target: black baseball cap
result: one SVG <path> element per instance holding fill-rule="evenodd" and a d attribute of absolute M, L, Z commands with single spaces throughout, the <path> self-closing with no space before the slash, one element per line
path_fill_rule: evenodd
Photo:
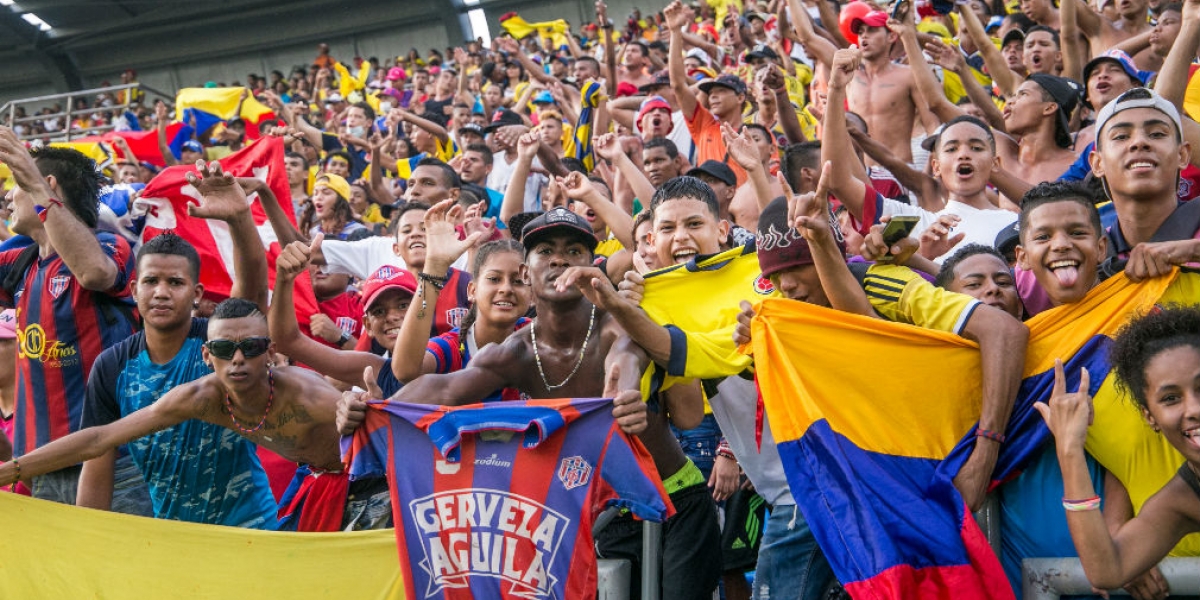
<path fill-rule="evenodd" d="M 641 95 L 652 95 L 653 91 L 661 87 L 670 86 L 669 72 L 666 70 L 662 70 L 655 74 L 653 81 L 650 83 L 639 87 L 638 90 Z"/>
<path fill-rule="evenodd" d="M 1001 49 L 1007 46 L 1014 41 L 1018 41 L 1023 44 L 1025 37 L 1025 32 L 1017 28 L 1014 28 L 1006 33 L 1001 44 Z"/>
<path fill-rule="evenodd" d="M 745 94 L 747 89 L 744 81 L 735 75 L 727 74 L 723 74 L 714 80 L 706 81 L 699 84 L 700 90 L 707 94 L 715 86 L 719 86 L 728 88 L 738 94 Z"/>
<path fill-rule="evenodd" d="M 1041 87 L 1051 96 L 1059 108 L 1056 135 L 1056 143 L 1061 147 L 1065 148 L 1071 146 L 1070 125 L 1070 116 L 1079 103 L 1083 87 L 1072 79 L 1046 74 L 1036 73 L 1029 76 L 1028 80 L 1032 81 Z"/>
<path fill-rule="evenodd" d="M 513 125 L 522 125 L 525 123 L 519 115 L 510 109 L 504 108 L 496 110 L 492 117 L 491 122 L 484 129 L 485 133 L 491 133 L 502 127 Z"/>
<path fill-rule="evenodd" d="M 726 164 L 720 161 L 710 159 L 686 172 L 686 176 L 697 177 L 702 174 L 711 176 L 723 182 L 727 185 L 732 186 L 736 185 L 736 176 L 732 169 Z"/>
<path fill-rule="evenodd" d="M 757 58 L 764 58 L 772 60 L 779 60 L 779 56 L 772 48 L 765 44 L 758 44 L 746 53 L 746 59 Z"/>
<path fill-rule="evenodd" d="M 571 235 L 587 245 L 590 251 L 594 251 L 598 243 L 592 228 L 584 218 L 560 205 L 542 214 L 525 225 L 522 230 L 521 242 L 527 251 L 531 250 L 534 246 L 548 237 L 555 234 L 564 234 Z"/>

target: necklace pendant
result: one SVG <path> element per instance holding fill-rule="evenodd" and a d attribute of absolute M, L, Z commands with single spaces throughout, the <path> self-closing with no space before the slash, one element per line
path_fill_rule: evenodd
<path fill-rule="evenodd" d="M 271 437 L 267 436 L 263 435 L 265 436 L 262 436 L 265 441 L 269 442 L 273 442 L 273 440 Z"/>

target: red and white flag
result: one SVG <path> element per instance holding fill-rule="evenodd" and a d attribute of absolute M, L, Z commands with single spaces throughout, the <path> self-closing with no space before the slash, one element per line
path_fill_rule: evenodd
<path fill-rule="evenodd" d="M 233 242 L 226 222 L 188 216 L 187 205 L 201 201 L 201 195 L 186 179 L 184 174 L 196 168 L 182 165 L 167 168 L 150 181 L 136 203 L 146 211 L 146 222 L 141 237 L 143 243 L 166 231 L 172 231 L 194 245 L 201 259 L 200 283 L 205 286 L 205 296 L 218 301 L 229 297 L 237 267 L 233 259 Z M 222 169 L 236 177 L 252 177 L 266 182 L 293 224 L 295 217 L 285 170 L 283 141 L 269 136 L 220 160 Z M 248 196 L 249 207 L 267 253 L 269 286 L 273 290 L 275 277 L 275 259 L 282 249 L 256 194 Z M 307 272 L 296 279 L 295 301 L 297 317 L 302 332 L 309 335 L 309 319 L 318 309 Z"/>

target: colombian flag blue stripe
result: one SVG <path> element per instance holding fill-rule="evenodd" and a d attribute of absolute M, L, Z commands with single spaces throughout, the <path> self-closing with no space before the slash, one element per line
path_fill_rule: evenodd
<path fill-rule="evenodd" d="M 980 359 L 977 346 L 959 336 L 848 314 L 789 300 L 765 299 L 752 326 L 753 352 L 762 396 L 793 494 L 839 579 L 855 599 L 1013 598 L 1002 568 L 951 482 L 973 447 L 981 400 Z M 1024 380 L 1008 428 L 995 476 L 1001 479 L 1016 475 L 1050 437 L 1032 404 L 1049 399 L 1055 358 L 1063 358 L 1072 385 L 1077 385 L 1079 366 L 1089 368 L 1096 389 L 1108 373 L 1107 348 L 1122 323 L 1156 303 L 1172 280 L 1171 276 L 1136 284 L 1118 276 L 1097 287 L 1083 301 L 1046 312 L 1031 321 Z"/>

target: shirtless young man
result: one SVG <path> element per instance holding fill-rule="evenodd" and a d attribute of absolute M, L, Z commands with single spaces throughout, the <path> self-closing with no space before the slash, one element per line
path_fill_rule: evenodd
<path fill-rule="evenodd" d="M 881 11 L 874 11 L 854 20 L 852 26 L 859 38 L 861 62 L 846 90 L 850 111 L 859 115 L 867 122 L 868 130 L 898 158 L 912 164 L 912 133 L 918 112 L 918 96 L 911 68 L 891 62 L 891 50 L 898 37 L 887 25 L 888 15 Z"/>
<path fill-rule="evenodd" d="M 650 60 L 646 45 L 638 41 L 633 41 L 625 45 L 622 55 L 622 60 L 618 70 L 618 77 L 620 82 L 627 82 L 638 88 L 654 83 L 654 78 L 650 72 Z"/>
<path fill-rule="evenodd" d="M 996 152 L 1005 168 L 1021 180 L 1034 184 L 1044 181 L 1055 181 L 1077 158 L 1069 128 L 1070 114 L 1076 107 L 1078 96 L 1077 84 L 1064 78 L 1041 73 L 1034 73 L 1018 86 L 1015 94 L 1010 98 L 1003 112 L 1007 132 L 1012 136 L 996 135 Z M 899 30 L 911 63 L 919 92 L 923 94 L 932 112 L 945 123 L 965 113 L 962 109 L 947 100 L 919 48 L 912 16 L 906 13 L 898 20 L 890 21 L 893 27 Z M 937 86 L 934 93 L 925 93 L 926 88 L 927 84 Z"/>
<path fill-rule="evenodd" d="M 1082 0 L 1071 0 L 1077 3 L 1075 12 L 1078 25 L 1082 33 L 1087 36 L 1094 54 L 1099 54 L 1104 50 L 1114 47 L 1126 40 L 1153 30 L 1148 21 L 1148 0 L 1121 0 L 1116 3 L 1119 19 L 1111 21 L 1094 11 Z M 1134 55 L 1134 61 L 1141 70 L 1156 71 L 1162 66 L 1162 58 L 1148 47 Z"/>
<path fill-rule="evenodd" d="M 295 367 L 277 367 L 270 361 L 275 347 L 268 336 L 267 319 L 252 301 L 234 298 L 220 303 L 209 321 L 203 354 L 215 373 L 178 386 L 151 405 L 109 424 L 81 430 L 21 457 L 19 466 L 13 461 L 0 466 L 0 483 L 6 484 L 97 457 L 116 446 L 193 418 L 236 430 L 242 436 L 291 460 L 334 472 L 341 469 L 339 438 L 334 422 L 339 392 L 315 372 Z"/>
<path fill-rule="evenodd" d="M 535 398 L 554 398 L 614 396 L 614 416 L 626 433 L 636 433 L 648 449 L 677 511 L 664 525 L 662 584 L 672 598 L 710 598 L 721 569 L 715 509 L 700 471 L 686 458 L 668 426 L 667 409 L 650 413 L 636 390 L 615 395 L 615 389 L 638 390 L 644 356 L 612 316 L 589 301 L 575 285 L 559 285 L 559 279 L 568 269 L 590 267 L 596 241 L 590 225 L 581 217 L 559 206 L 525 225 L 522 239 L 538 314 L 530 325 L 512 334 L 501 344 L 481 348 L 464 369 L 448 374 L 426 374 L 408 383 L 391 399 L 411 403 L 453 405 L 475 403 L 497 389 L 513 387 Z M 348 435 L 361 423 L 366 404 L 348 394 L 339 407 L 339 430 Z M 596 538 L 603 557 L 610 537 L 626 537 L 625 524 L 617 521 Z M 672 420 L 682 428 L 694 427 L 703 416 L 698 412 L 673 414 Z M 640 523 L 634 527 L 635 544 L 640 548 Z M 613 380 L 606 386 L 606 371 Z"/>

